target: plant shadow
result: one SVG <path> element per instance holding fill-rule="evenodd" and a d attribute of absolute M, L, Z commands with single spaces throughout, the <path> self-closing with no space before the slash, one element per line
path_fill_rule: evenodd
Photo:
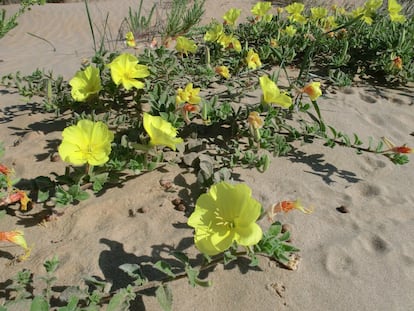
<path fill-rule="evenodd" d="M 350 183 L 356 183 L 361 180 L 355 173 L 345 170 L 340 170 L 335 166 L 331 164 L 326 162 L 324 158 L 324 154 L 307 154 L 298 150 L 294 150 L 287 156 L 292 163 L 304 163 L 310 167 L 312 171 L 304 171 L 304 172 L 316 175 L 322 178 L 325 183 L 329 185 L 335 183 L 334 177 L 338 177 L 345 180 Z"/>

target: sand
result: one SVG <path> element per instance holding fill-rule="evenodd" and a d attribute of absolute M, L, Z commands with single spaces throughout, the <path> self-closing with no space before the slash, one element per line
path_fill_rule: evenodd
<path fill-rule="evenodd" d="M 249 269 L 244 261 L 225 267 L 219 266 L 207 276 L 214 284 L 209 288 L 191 288 L 184 279 L 172 284 L 174 298 L 173 309 L 182 311 L 197 310 L 378 310 L 414 310 L 414 191 L 413 160 L 405 166 L 396 166 L 383 156 L 371 154 L 357 155 L 354 150 L 341 147 L 331 149 L 317 142 L 307 145 L 296 143 L 294 151 L 287 156 L 273 159 L 270 168 L 264 173 L 238 168 L 236 182 L 244 182 L 253 189 L 253 196 L 266 207 L 278 201 L 301 198 L 304 203 L 315 207 L 313 214 L 290 213 L 278 216 L 279 221 L 292 225 L 293 244 L 300 249 L 301 262 L 297 271 L 286 270 L 265 258 L 260 259 L 260 269 Z M 65 213 L 43 226 L 37 224 L 43 212 L 39 205 L 27 214 L 7 215 L 0 220 L 0 230 L 23 229 L 33 250 L 29 260 L 9 266 L 10 262 L 19 249 L 2 243 L 0 247 L 0 305 L 3 291 L 17 271 L 28 268 L 37 276 L 43 274 L 43 261 L 58 255 L 60 262 L 56 275 L 58 279 L 56 286 L 83 285 L 82 277 L 91 276 L 112 281 L 114 290 L 126 285 L 128 279 L 116 268 L 123 263 L 143 264 L 145 271 L 159 277 L 148 264 L 163 258 L 171 261 L 168 251 L 178 249 L 194 256 L 197 252 L 192 244 L 192 229 L 186 226 L 187 215 L 174 209 L 172 200 L 180 196 L 190 209 L 200 192 L 193 174 L 171 164 L 161 169 L 140 175 L 117 187 L 108 189 L 100 196 L 60 210 Z M 26 75 L 40 67 L 70 79 L 79 68 L 82 60 L 93 55 L 93 45 L 84 6 L 81 2 L 38 6 L 19 19 L 19 26 L 0 40 L 0 75 L 19 70 Z M 365 142 L 370 135 L 376 139 L 385 136 L 397 143 L 414 146 L 414 103 L 412 86 L 392 89 L 360 83 L 352 87 L 327 89 L 319 105 L 327 123 L 348 133 L 358 133 Z M 64 171 L 65 163 L 49 161 L 60 142 L 65 122 L 53 115 L 39 112 L 40 99 L 24 100 L 14 90 L 0 88 L 0 140 L 5 144 L 6 154 L 2 162 L 14 168 L 16 175 L 26 180 L 42 175 L 60 174 Z M 89 5 L 96 28 L 100 30 L 109 11 L 109 28 L 115 40 L 123 19 L 128 13 L 128 6 L 137 7 L 137 1 L 96 1 Z M 243 15 L 247 16 L 253 0 L 228 1 L 211 0 L 206 3 L 206 23 L 213 17 L 219 18 L 228 8 L 235 6 L 243 9 Z M 131 310 L 161 310 L 151 292 L 136 300 Z M 171 179 L 175 186 L 175 192 L 166 192 L 159 184 L 160 179 Z M 123 49 L 123 42 L 111 41 L 113 47 Z M 54 48 L 46 42 L 28 34 L 29 32 L 50 41 Z M 337 211 L 340 206 L 348 207 L 348 214 Z M 142 207 L 147 209 L 146 213 L 130 213 Z M 11 5 L 4 7 L 11 12 L 18 7 Z M 150 9 L 152 0 L 145 3 L 145 10 Z M 261 224 L 265 228 L 269 223 L 264 219 Z"/>

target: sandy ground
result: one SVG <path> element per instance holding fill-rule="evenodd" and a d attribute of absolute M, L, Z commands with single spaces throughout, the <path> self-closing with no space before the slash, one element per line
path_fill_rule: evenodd
<path fill-rule="evenodd" d="M 268 171 L 261 173 L 254 170 L 237 169 L 237 181 L 244 182 L 253 189 L 253 196 L 266 207 L 278 201 L 299 198 L 316 209 L 310 216 L 297 213 L 281 215 L 278 220 L 292 225 L 294 245 L 300 248 L 302 258 L 298 271 L 285 270 L 266 259 L 261 259 L 260 269 L 251 270 L 244 261 L 226 268 L 219 267 L 207 276 L 214 282 L 211 288 L 191 288 L 184 279 L 173 283 L 174 310 L 302 310 L 378 310 L 414 310 L 414 191 L 413 161 L 404 166 L 395 166 L 385 157 L 370 154 L 358 155 L 352 150 L 340 147 L 330 149 L 317 142 L 310 145 L 296 145 L 297 149 L 286 157 L 274 159 Z M 166 166 L 161 170 L 143 174 L 116 188 L 107 189 L 101 196 L 64 209 L 64 215 L 40 227 L 31 221 L 33 214 L 42 213 L 39 206 L 27 215 L 5 216 L 0 221 L 0 230 L 24 229 L 29 244 L 34 245 L 30 260 L 11 266 L 7 265 L 19 249 L 0 244 L 0 289 L 4 288 L 17 271 L 28 268 L 38 275 L 43 272 L 43 262 L 57 254 L 61 263 L 57 273 L 57 286 L 83 285 L 82 278 L 89 275 L 112 281 L 114 289 L 124 286 L 128 280 L 117 268 L 122 263 L 141 263 L 147 272 L 157 276 L 147 263 L 170 258 L 167 253 L 174 248 L 196 255 L 196 251 L 192 245 L 192 230 L 185 225 L 188 216 L 173 209 L 172 199 L 180 196 L 190 208 L 199 193 L 194 175 L 174 166 Z M 92 55 L 92 42 L 84 6 L 81 2 L 35 7 L 19 20 L 20 25 L 0 41 L 0 75 L 19 70 L 27 74 L 38 68 L 48 69 L 69 79 L 79 68 L 82 59 Z M 414 146 L 414 102 L 412 88 L 387 89 L 368 85 L 361 85 L 349 88 L 328 90 L 319 102 L 325 120 L 339 130 L 358 133 L 362 138 L 387 136 L 394 142 Z M 1 161 L 15 169 L 17 176 L 26 179 L 63 172 L 64 163 L 50 161 L 50 155 L 56 151 L 65 122 L 52 115 L 39 112 L 39 99 L 26 101 L 12 90 L 0 89 L 0 139 L 6 145 L 6 156 Z M 123 18 L 128 15 L 128 6 L 137 7 L 137 1 L 94 1 L 90 7 L 95 26 L 100 30 L 109 11 L 109 28 L 115 40 Z M 213 17 L 219 18 L 230 7 L 242 7 L 244 16 L 248 15 L 252 0 L 229 1 L 211 0 L 206 3 L 206 21 Z M 151 294 L 138 299 L 130 310 L 161 310 Z M 159 184 L 160 179 L 171 179 L 176 186 L 176 192 L 166 192 Z M 129 217 L 129 209 L 148 208 L 148 212 Z M 50 41 L 56 49 L 46 42 L 28 34 L 29 32 Z M 349 213 L 339 213 L 338 206 L 347 206 Z M 122 42 L 112 41 L 113 47 L 122 48 Z M 144 9 L 150 9 L 152 1 L 147 1 Z M 11 11 L 17 8 L 12 5 L 5 8 Z"/>

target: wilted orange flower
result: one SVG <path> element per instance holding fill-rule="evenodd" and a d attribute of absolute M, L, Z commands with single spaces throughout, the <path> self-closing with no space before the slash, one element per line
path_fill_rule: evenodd
<path fill-rule="evenodd" d="M 278 213 L 283 212 L 288 212 L 294 209 L 296 209 L 306 214 L 309 214 L 313 212 L 313 208 L 306 208 L 304 207 L 299 199 L 298 199 L 294 201 L 282 201 L 278 203 L 273 205 L 268 209 L 267 214 L 269 220 L 272 220 L 274 216 Z"/>
<path fill-rule="evenodd" d="M 22 211 L 26 211 L 27 209 L 27 205 L 31 202 L 32 202 L 30 198 L 27 195 L 25 191 L 21 190 L 16 190 L 16 191 L 10 194 L 6 200 L 8 204 L 11 204 L 20 201 Z"/>
<path fill-rule="evenodd" d="M 411 148 L 405 145 L 401 145 L 403 146 L 397 146 L 391 149 L 393 152 L 398 153 L 406 154 L 410 153 L 414 153 L 414 150 Z"/>
<path fill-rule="evenodd" d="M 403 66 L 403 62 L 401 58 L 402 57 L 397 56 L 397 57 L 393 59 L 393 66 L 399 70 L 402 70 Z"/>
<path fill-rule="evenodd" d="M 382 137 L 382 139 L 389 149 L 382 152 L 392 152 L 401 154 L 405 154 L 414 153 L 414 150 L 406 145 L 406 144 L 399 146 L 397 146 L 388 139 L 386 137 Z"/>
<path fill-rule="evenodd" d="M 27 244 L 24 238 L 24 234 L 22 231 L 18 230 L 13 230 L 15 231 L 0 231 L 0 241 L 4 241 L 16 244 L 20 246 L 25 249 L 28 249 Z"/>
<path fill-rule="evenodd" d="M 310 99 L 313 101 L 314 101 L 323 94 L 322 93 L 320 86 L 320 82 L 310 82 L 312 83 L 309 83 L 303 88 L 303 92 L 309 95 Z"/>
<path fill-rule="evenodd" d="M 20 246 L 21 247 L 25 250 L 25 254 L 19 257 L 19 260 L 22 261 L 26 259 L 30 256 L 30 252 L 31 250 L 27 245 L 26 241 L 24 237 L 24 233 L 22 231 L 18 230 L 13 230 L 15 231 L 0 231 L 0 241 L 3 241 L 13 243 Z"/>
<path fill-rule="evenodd" d="M 188 104 L 190 103 L 185 103 L 182 108 L 184 111 L 189 112 L 197 112 L 199 110 L 199 106 L 198 105 Z"/>
<path fill-rule="evenodd" d="M 218 66 L 216 67 L 215 68 L 215 72 L 223 77 L 227 79 L 230 78 L 230 74 L 229 70 L 227 66 Z"/>
<path fill-rule="evenodd" d="M 264 122 L 262 118 L 260 116 L 258 112 L 254 111 L 253 111 L 249 113 L 248 120 L 249 126 L 250 126 L 255 129 L 261 128 L 263 126 Z"/>
<path fill-rule="evenodd" d="M 278 41 L 276 39 L 272 38 L 271 40 L 270 38 L 270 46 L 273 47 L 277 47 L 278 45 Z"/>
<path fill-rule="evenodd" d="M 0 164 L 0 173 L 1 173 L 7 176 L 8 175 L 11 173 L 10 169 L 4 165 L 2 164 Z"/>

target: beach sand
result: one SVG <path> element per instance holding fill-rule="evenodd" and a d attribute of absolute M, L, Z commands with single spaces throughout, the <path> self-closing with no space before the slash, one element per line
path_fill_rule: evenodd
<path fill-rule="evenodd" d="M 301 260 L 296 271 L 286 270 L 268 259 L 260 258 L 260 268 L 250 269 L 247 262 L 241 261 L 225 267 L 220 266 L 206 275 L 214 284 L 208 288 L 191 288 L 185 279 L 172 283 L 173 309 L 182 311 L 199 310 L 269 310 L 406 311 L 414 309 L 414 160 L 403 166 L 395 166 L 385 156 L 370 154 L 357 155 L 355 150 L 343 147 L 327 148 L 319 141 L 309 144 L 295 143 L 295 149 L 289 155 L 274 159 L 265 174 L 254 170 L 236 169 L 235 181 L 246 183 L 253 191 L 253 195 L 265 208 L 279 201 L 301 199 L 305 205 L 315 207 L 311 215 L 294 212 L 278 216 L 278 221 L 292 225 L 293 244 L 300 249 Z M 60 258 L 56 286 L 83 285 L 83 277 L 90 276 L 112 281 L 114 289 L 125 286 L 129 280 L 117 267 L 124 263 L 141 264 L 146 272 L 155 277 L 161 276 L 148 265 L 161 259 L 172 260 L 169 251 L 176 249 L 183 251 L 193 257 L 198 253 L 193 245 L 192 229 L 186 226 L 188 214 L 175 210 L 172 200 L 180 196 L 190 211 L 200 193 L 194 174 L 177 166 L 167 165 L 160 169 L 137 176 L 122 185 L 105 190 L 102 195 L 59 210 L 65 213 L 43 226 L 38 224 L 42 216 L 42 208 L 38 206 L 26 214 L 7 215 L 0 220 L 0 231 L 23 229 L 28 243 L 34 247 L 28 261 L 8 265 L 20 250 L 5 243 L 0 244 L 0 292 L 10 283 L 10 279 L 20 270 L 29 269 L 34 273 L 36 284 L 42 284 L 36 277 L 44 273 L 43 262 L 56 255 Z M 19 25 L 0 40 L 0 76 L 19 70 L 26 75 L 40 67 L 70 79 L 79 68 L 82 60 L 93 56 L 93 43 L 83 2 L 36 6 L 19 19 Z M 357 133 L 364 142 L 371 136 L 378 140 L 384 135 L 398 144 L 414 145 L 414 102 L 412 86 L 393 89 L 358 82 L 355 86 L 344 88 L 327 88 L 318 104 L 326 122 L 349 134 Z M 7 152 L 1 161 L 15 170 L 17 176 L 24 180 L 64 173 L 65 163 L 49 161 L 61 140 L 61 133 L 69 116 L 58 118 L 53 114 L 40 113 L 41 98 L 25 100 L 12 89 L 0 88 L 0 141 L 4 142 Z M 130 7 L 137 8 L 137 0 L 90 2 L 91 15 L 96 27 L 102 31 L 106 16 L 109 11 L 108 26 L 114 40 L 109 43 L 112 48 L 124 49 L 123 41 L 116 41 L 118 31 Z M 222 14 L 231 7 L 242 8 L 244 17 L 248 15 L 253 1 L 231 1 L 209 0 L 206 4 L 205 23 L 214 17 L 220 19 Z M 152 292 L 135 300 L 132 310 L 161 310 Z M 159 184 L 163 178 L 174 182 L 174 191 L 168 192 Z M 145 11 L 150 9 L 152 1 L 145 1 Z M 4 6 L 10 12 L 17 9 L 15 5 Z M 270 225 L 264 218 L 260 223 L 264 228 Z M 130 213 L 143 207 L 146 213 Z M 337 210 L 342 206 L 347 207 L 347 214 Z M 47 40 L 52 44 L 28 34 L 29 32 Z"/>

